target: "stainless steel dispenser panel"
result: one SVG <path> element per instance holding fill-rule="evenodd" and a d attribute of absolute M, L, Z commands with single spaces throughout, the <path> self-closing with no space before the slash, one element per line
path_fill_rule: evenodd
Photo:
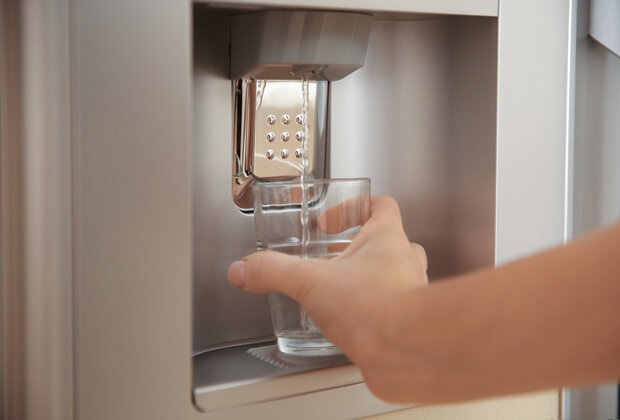
<path fill-rule="evenodd" d="M 197 8 L 194 27 L 193 124 L 194 137 L 193 154 L 193 269 L 194 282 L 193 295 L 193 350 L 197 352 L 242 341 L 273 337 L 267 298 L 242 292 L 227 284 L 226 271 L 229 263 L 240 257 L 255 250 L 253 220 L 239 211 L 231 199 L 232 143 L 232 93 L 229 72 L 228 46 L 229 20 L 226 14 L 200 14 L 201 8 Z"/>
<path fill-rule="evenodd" d="M 329 114 L 330 136 L 330 173 L 332 177 L 371 177 L 374 194 L 392 194 L 401 205 L 404 227 L 411 240 L 423 243 L 428 251 L 431 277 L 436 278 L 493 263 L 494 254 L 497 50 L 497 21 L 493 18 L 438 16 L 425 19 L 372 22 L 365 66 L 341 80 L 330 82 Z M 299 370 L 254 365 L 265 362 L 247 353 L 273 337 L 268 308 L 263 296 L 248 295 L 233 288 L 225 280 L 227 264 L 255 249 L 252 217 L 238 210 L 231 199 L 230 186 L 231 161 L 224 157 L 226 148 L 230 149 L 233 107 L 228 66 L 228 21 L 223 10 L 199 9 L 195 16 L 194 114 L 194 343 L 194 396 L 197 406 L 205 410 L 216 410 L 254 401 L 259 390 L 261 401 L 304 393 L 330 385 L 320 381 L 311 383 L 299 379 Z M 346 365 L 328 369 L 331 382 L 342 385 L 362 380 L 352 366 Z"/>

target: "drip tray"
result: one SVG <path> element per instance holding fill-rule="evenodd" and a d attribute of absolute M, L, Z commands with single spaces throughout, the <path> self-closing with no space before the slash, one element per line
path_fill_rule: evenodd
<path fill-rule="evenodd" d="M 215 350 L 196 355 L 193 360 L 194 378 L 194 402 L 197 408 L 206 412 L 211 412 L 315 392 L 363 382 L 360 372 L 345 356 L 294 356 L 281 353 L 275 344 L 259 345 L 253 344 Z"/>
<path fill-rule="evenodd" d="M 247 353 L 275 367 L 282 369 L 288 369 L 289 371 L 297 369 L 306 370 L 317 369 L 345 364 L 350 362 L 344 355 L 311 357 L 307 356 L 298 356 L 286 354 L 279 351 L 276 344 L 266 346 L 250 348 Z"/>

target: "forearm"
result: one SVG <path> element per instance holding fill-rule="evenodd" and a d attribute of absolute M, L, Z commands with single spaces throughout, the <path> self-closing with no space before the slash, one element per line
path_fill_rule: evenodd
<path fill-rule="evenodd" d="M 569 245 L 495 269 L 481 271 L 435 283 L 428 287 L 412 291 L 392 305 L 385 319 L 390 320 L 384 342 L 394 344 L 373 357 L 384 357 L 382 371 L 367 369 L 364 373 L 370 387 L 382 397 L 392 400 L 403 401 L 407 399 L 428 402 L 453 401 L 577 384 L 619 379 L 620 372 L 620 230 L 618 226 L 577 240 Z M 365 366 L 378 366 L 375 360 Z M 386 370 L 392 370 L 393 376 L 386 375 Z"/>

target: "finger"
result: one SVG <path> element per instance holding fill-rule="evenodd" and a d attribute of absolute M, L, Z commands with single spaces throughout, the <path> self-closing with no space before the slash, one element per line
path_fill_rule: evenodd
<path fill-rule="evenodd" d="M 416 243 L 410 243 L 411 248 L 412 250 L 419 260 L 424 270 L 427 271 L 428 267 L 428 261 L 426 252 L 424 248 L 420 245 Z"/>
<path fill-rule="evenodd" d="M 304 294 L 304 290 L 317 271 L 320 262 L 315 260 L 310 264 L 308 260 L 272 251 L 266 251 L 253 254 L 240 261 L 232 263 L 228 271 L 228 279 L 231 284 L 243 290 L 254 293 L 279 292 L 297 300 Z"/>
<path fill-rule="evenodd" d="M 335 242 L 327 245 L 327 249 L 328 253 L 332 255 L 339 254 L 343 253 L 345 249 L 347 249 L 349 246 L 351 242 Z"/>
<path fill-rule="evenodd" d="M 401 216 L 397 202 L 391 196 L 371 196 L 370 203 L 370 216 L 353 239 L 352 243 L 343 251 L 343 255 L 347 256 L 357 252 L 361 248 L 368 244 L 375 244 L 366 250 L 370 251 L 373 249 L 386 249 L 394 246 L 395 240 L 400 241 L 407 247 L 409 242 L 403 229 Z"/>
<path fill-rule="evenodd" d="M 373 228 L 378 227 L 382 228 L 388 226 L 396 226 L 400 229 L 402 229 L 402 221 L 399 207 L 396 201 L 393 197 L 384 195 L 380 196 L 372 196 L 371 199 L 370 218 L 368 222 L 372 222 L 369 227 Z"/>
<path fill-rule="evenodd" d="M 360 196 L 347 199 L 336 205 L 328 209 L 318 218 L 317 222 L 319 227 L 323 232 L 331 234 L 335 233 L 339 233 L 351 228 L 362 225 L 369 217 L 370 213 L 370 204 L 366 196 Z"/>
<path fill-rule="evenodd" d="M 386 223 L 392 223 L 396 220 L 401 224 L 401 217 L 399 208 L 397 202 L 392 197 L 383 195 L 384 196 L 371 196 L 369 204 L 364 197 L 357 197 L 346 200 L 339 204 L 325 211 L 318 219 L 318 224 L 322 231 L 329 233 L 337 233 L 362 224 L 371 216 L 375 222 Z M 356 211 L 351 211 L 354 209 L 359 209 Z"/>

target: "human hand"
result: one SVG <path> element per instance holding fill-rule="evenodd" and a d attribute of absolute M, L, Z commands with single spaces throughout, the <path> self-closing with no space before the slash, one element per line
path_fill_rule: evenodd
<path fill-rule="evenodd" d="M 307 260 L 271 251 L 258 252 L 232 264 L 227 272 L 230 283 L 244 290 L 255 293 L 278 292 L 283 293 L 300 302 L 325 335 L 345 353 L 355 363 L 361 366 L 377 355 L 371 354 L 387 344 L 383 340 L 387 307 L 405 292 L 427 284 L 425 250 L 419 245 L 410 243 L 403 230 L 399 208 L 395 200 L 386 196 L 376 196 L 371 199 L 371 216 L 351 243 L 339 256 L 329 260 L 315 259 Z"/>
<path fill-rule="evenodd" d="M 620 235 L 620 223 L 580 238 L 568 244 L 496 268 L 492 267 L 457 275 L 426 288 L 426 254 L 421 246 L 409 243 L 403 231 L 398 205 L 390 197 L 372 197 L 371 215 L 352 242 L 339 256 L 329 260 L 307 260 L 274 252 L 255 253 L 229 266 L 229 282 L 241 289 L 256 293 L 277 291 L 298 300 L 329 339 L 341 349 L 359 368 L 370 390 L 385 401 L 404 403 L 445 403 L 582 384 L 602 383 L 617 379 L 620 367 L 618 363 L 619 334 L 609 334 L 617 326 L 619 315 L 617 302 L 620 267 L 617 252 Z M 583 339 L 575 346 L 576 328 Z M 558 290 L 562 290 L 562 299 L 553 299 Z M 583 306 L 587 311 L 574 310 Z"/>

